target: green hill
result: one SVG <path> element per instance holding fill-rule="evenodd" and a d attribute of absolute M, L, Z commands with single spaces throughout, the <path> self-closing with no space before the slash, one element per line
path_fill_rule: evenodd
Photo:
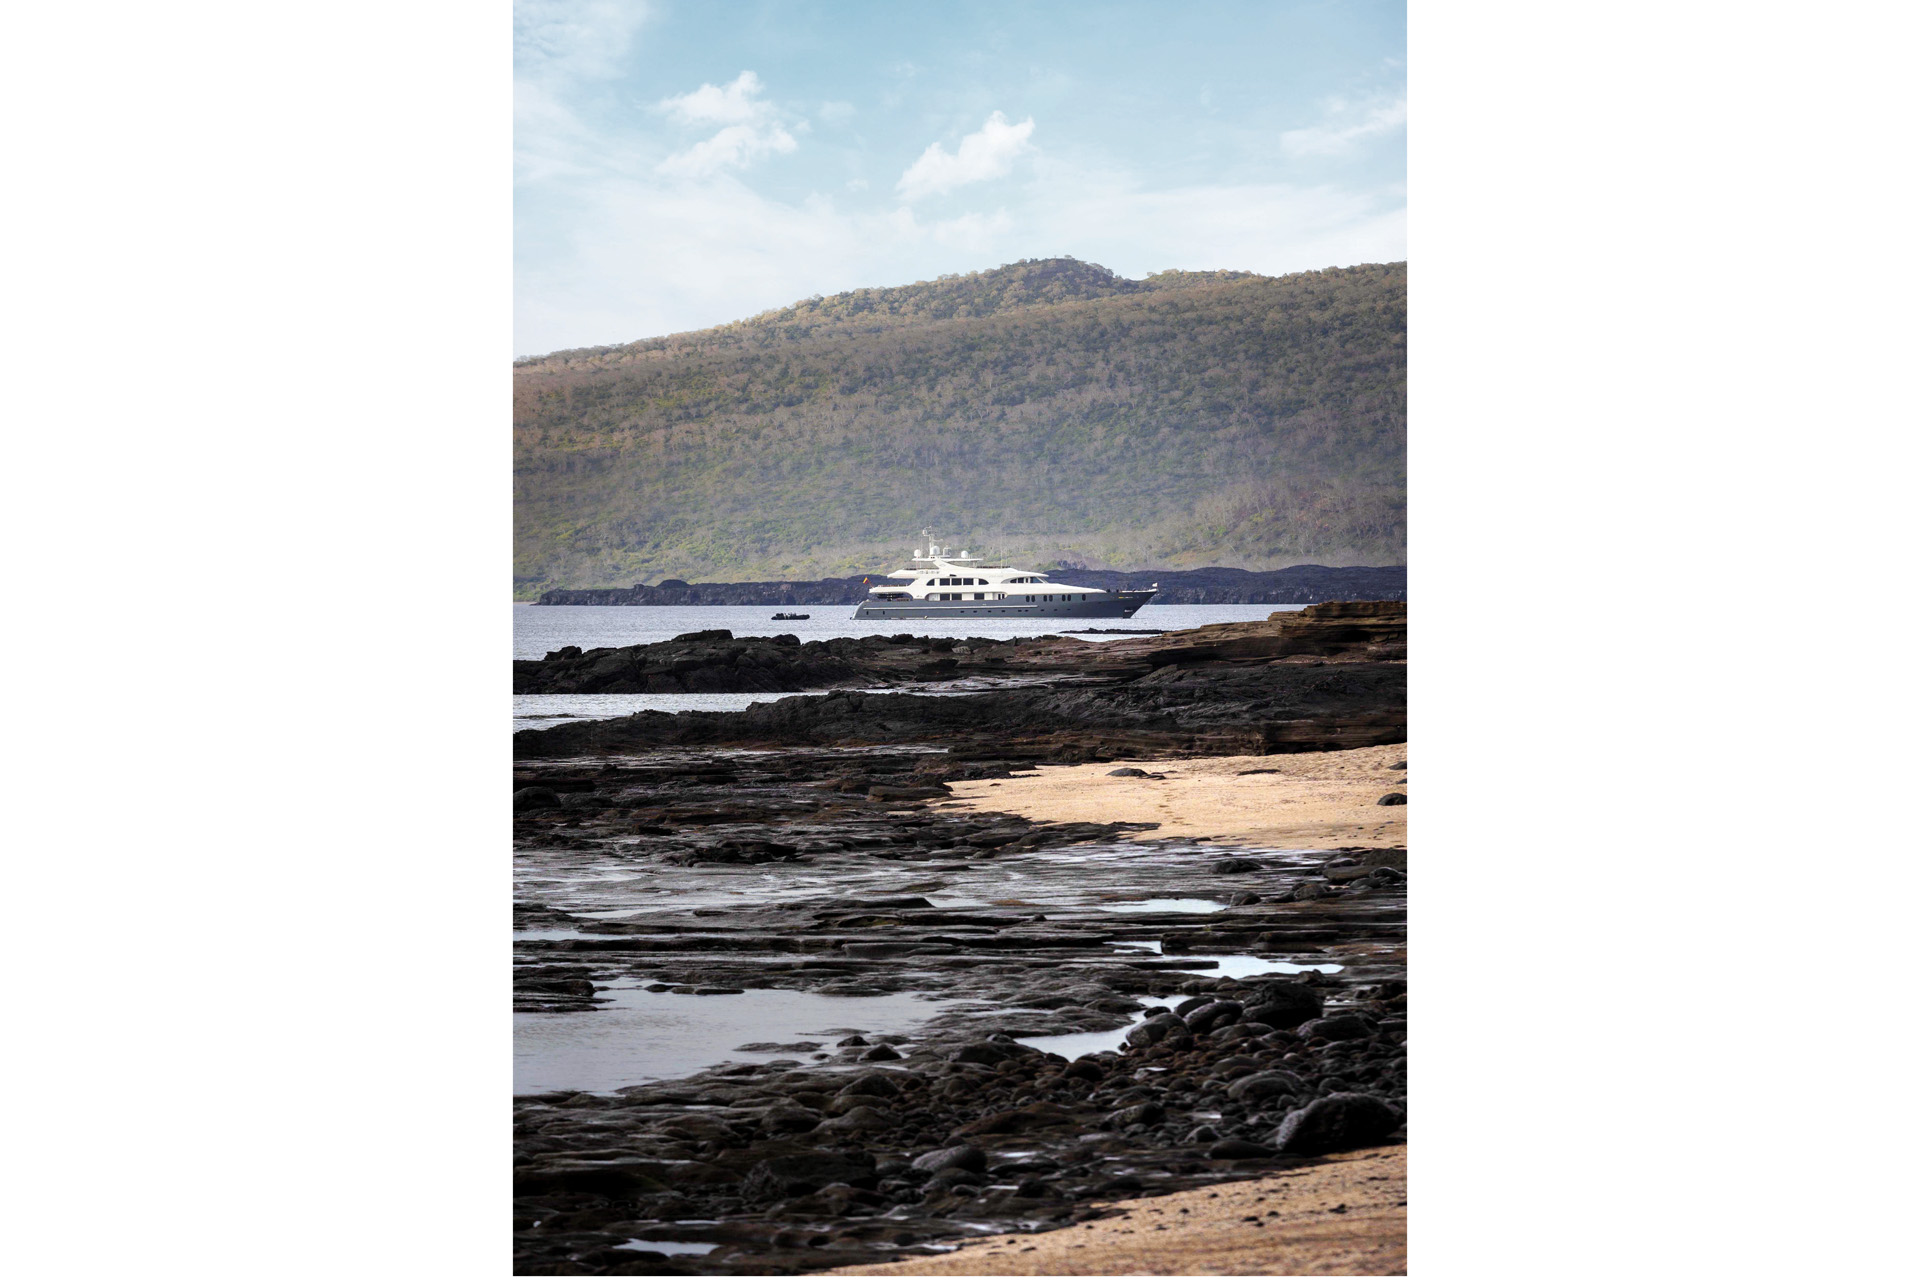
<path fill-rule="evenodd" d="M 1238 272 L 1168 272 L 1135 282 L 1071 258 L 1023 262 L 971 275 L 819 298 L 714 329 L 515 362 L 515 594 L 639 581 L 813 578 L 892 569 L 928 525 L 944 543 L 1049 563 L 1118 568 L 1402 563 L 1405 544 L 1405 264 L 1370 265 L 1269 278 Z"/>

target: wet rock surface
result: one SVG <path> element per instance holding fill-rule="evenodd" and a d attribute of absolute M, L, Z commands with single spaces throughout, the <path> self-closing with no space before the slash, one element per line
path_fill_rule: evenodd
<path fill-rule="evenodd" d="M 516 1274 L 784 1274 L 895 1258 L 970 1234 L 1057 1228 L 1098 1214 L 1091 1202 L 1126 1192 L 1174 1190 L 1283 1168 L 1405 1122 L 1405 851 L 1233 851 L 1233 872 L 1204 842 L 1121 838 L 1141 830 L 939 810 L 947 780 L 1004 777 L 1033 757 L 900 741 L 867 747 L 799 741 L 762 749 L 676 743 L 657 733 L 632 752 L 520 751 L 515 771 L 515 1011 L 546 1035 L 606 1025 L 623 1000 L 650 1000 L 693 1019 L 748 1002 L 823 1001 L 819 1025 L 772 1025 L 695 1048 L 678 1069 L 577 1084 L 550 1062 L 541 1091 L 514 1098 Z M 1073 1059 L 1024 1040 L 1107 1032 L 1123 1047 Z M 1219 910 L 1116 909 L 1207 899 Z"/>
<path fill-rule="evenodd" d="M 952 760 L 1117 760 L 1130 756 L 1241 755 L 1341 749 L 1406 741 L 1406 665 L 1396 662 L 1319 665 L 1207 663 L 1192 666 L 1168 665 L 1144 675 L 946 696 L 845 691 L 769 702 L 730 712 L 652 713 L 519 732 L 514 739 L 515 757 L 529 759 L 614 755 L 683 746 L 827 746 L 911 743 L 946 747 Z"/>

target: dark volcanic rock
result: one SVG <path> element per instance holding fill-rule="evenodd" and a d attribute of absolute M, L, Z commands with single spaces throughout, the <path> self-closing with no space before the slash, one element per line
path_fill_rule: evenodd
<path fill-rule="evenodd" d="M 1383 1142 L 1405 1122 L 1401 1111 L 1381 1099 L 1367 1094 L 1339 1092 L 1315 1100 L 1306 1106 L 1289 1113 L 1276 1130 L 1272 1141 L 1275 1148 L 1283 1154 L 1314 1155 L 1375 1145 Z"/>
<path fill-rule="evenodd" d="M 1294 1028 L 1302 1038 L 1320 1037 L 1332 1041 L 1359 1039 L 1373 1034 L 1373 1024 L 1361 1015 L 1348 1013 L 1310 1020 Z"/>
<path fill-rule="evenodd" d="M 980 1148 L 966 1144 L 931 1151 L 917 1157 L 910 1164 L 910 1168 L 934 1175 L 949 1168 L 957 1168 L 979 1173 L 986 1173 L 988 1166 L 987 1156 Z"/>
<path fill-rule="evenodd" d="M 1303 1094 L 1308 1091 L 1300 1077 L 1289 1071 L 1272 1070 L 1241 1077 L 1228 1087 L 1228 1096 L 1236 1102 L 1258 1104 L 1271 1097 Z"/>
<path fill-rule="evenodd" d="M 1228 1025 L 1239 1020 L 1245 1008 L 1238 1000 L 1217 1000 L 1204 1004 L 1185 1015 L 1186 1026 L 1195 1035 L 1203 1035 L 1218 1026 Z"/>
<path fill-rule="evenodd" d="M 862 1095 L 872 1097 L 890 1098 L 899 1096 L 900 1087 L 894 1077 L 886 1073 L 876 1071 L 860 1075 L 841 1088 L 839 1092 L 843 1096 Z"/>
<path fill-rule="evenodd" d="M 841 746 L 880 742 L 947 744 L 956 759 L 1095 759 L 1125 754 L 1215 755 L 1329 750 L 1404 741 L 1406 666 L 1399 663 L 1356 662 L 1331 666 L 1203 664 L 1170 666 L 1141 675 L 1120 669 L 1107 683 L 1013 688 L 961 696 L 936 697 L 841 690 L 818 697 L 780 699 L 733 712 L 648 713 L 610 720 L 575 722 L 514 735 L 518 759 L 630 754 L 680 745 Z"/>
<path fill-rule="evenodd" d="M 1130 1046 L 1145 1047 L 1157 1043 L 1177 1028 L 1185 1029 L 1186 1025 L 1181 1017 L 1173 1013 L 1163 1013 L 1147 1020 L 1129 1031 L 1125 1039 Z"/>
<path fill-rule="evenodd" d="M 877 1180 L 872 1158 L 827 1152 L 776 1157 L 755 1164 L 741 1184 L 741 1198 L 750 1203 L 763 1202 L 810 1194 L 834 1183 L 844 1183 L 857 1188 L 872 1189 Z"/>
<path fill-rule="evenodd" d="M 1146 1102 L 1115 1111 L 1107 1117 L 1107 1124 L 1118 1129 L 1137 1124 L 1151 1125 L 1156 1124 L 1165 1118 L 1165 1110 L 1160 1104 L 1152 1102 Z"/>
<path fill-rule="evenodd" d="M 1381 797 L 1376 803 L 1381 806 L 1399 806 L 1408 804 L 1407 794 L 1402 793 L 1389 793 Z"/>
<path fill-rule="evenodd" d="M 513 810 L 516 814 L 544 809 L 559 808 L 562 802 L 560 795 L 552 789 L 543 787 L 526 787 L 515 791 L 512 798 Z"/>
<path fill-rule="evenodd" d="M 822 1121 L 818 1127 L 818 1132 L 847 1133 L 860 1131 L 875 1132 L 890 1132 L 898 1126 L 894 1116 L 865 1105 L 856 1105 L 841 1115 Z"/>
<path fill-rule="evenodd" d="M 1324 1006 L 1323 996 L 1313 988 L 1304 984 L 1289 982 L 1275 982 L 1264 985 L 1246 999 L 1244 1016 L 1247 1021 L 1259 1022 L 1282 1030 L 1291 1029 L 1321 1013 Z"/>
<path fill-rule="evenodd" d="M 1235 1138 L 1229 1138 L 1210 1145 L 1207 1153 L 1208 1159 L 1243 1159 L 1273 1156 L 1277 1153 L 1273 1148 L 1262 1144 Z"/>

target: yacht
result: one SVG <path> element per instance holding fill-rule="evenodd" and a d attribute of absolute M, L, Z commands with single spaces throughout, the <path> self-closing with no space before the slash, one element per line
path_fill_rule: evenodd
<path fill-rule="evenodd" d="M 910 567 L 888 573 L 889 582 L 872 588 L 853 616 L 857 619 L 890 619 L 964 617 L 993 618 L 1057 617 L 1080 618 L 1129 618 L 1156 594 L 1157 589 L 1110 591 L 1058 582 L 1047 574 L 1003 564 L 991 564 L 965 550 L 956 554 L 929 541 L 925 549 L 914 549 Z"/>

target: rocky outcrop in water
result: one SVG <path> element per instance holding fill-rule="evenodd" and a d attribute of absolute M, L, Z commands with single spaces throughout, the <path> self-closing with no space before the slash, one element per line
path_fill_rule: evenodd
<path fill-rule="evenodd" d="M 691 632 L 666 642 L 582 651 L 572 645 L 535 660 L 514 661 L 514 692 L 527 694 L 796 692 L 844 687 L 889 688 L 971 679 L 995 683 L 1029 682 L 1079 676 L 1118 681 L 1152 675 L 1167 668 L 1240 667 L 1291 658 L 1341 662 L 1391 662 L 1406 658 L 1407 605 L 1396 602 L 1333 602 L 1272 615 L 1267 621 L 1223 624 L 1097 643 L 1057 635 L 1009 640 L 928 638 L 902 634 L 801 642 L 795 635 L 737 636 L 725 629 Z"/>
<path fill-rule="evenodd" d="M 1217 567 L 1188 570 L 1117 571 L 1064 568 L 1054 573 L 1060 581 L 1112 591 L 1142 589 L 1158 583 L 1157 604 L 1308 604 L 1331 600 L 1406 600 L 1407 583 L 1405 566 L 1333 568 L 1315 565 L 1299 565 L 1269 572 Z M 886 582 L 885 574 L 801 582 L 689 583 L 671 580 L 650 586 L 639 582 L 628 588 L 559 589 L 545 592 L 536 603 L 543 605 L 739 605 L 743 606 L 854 605 L 865 599 L 871 587 Z"/>

